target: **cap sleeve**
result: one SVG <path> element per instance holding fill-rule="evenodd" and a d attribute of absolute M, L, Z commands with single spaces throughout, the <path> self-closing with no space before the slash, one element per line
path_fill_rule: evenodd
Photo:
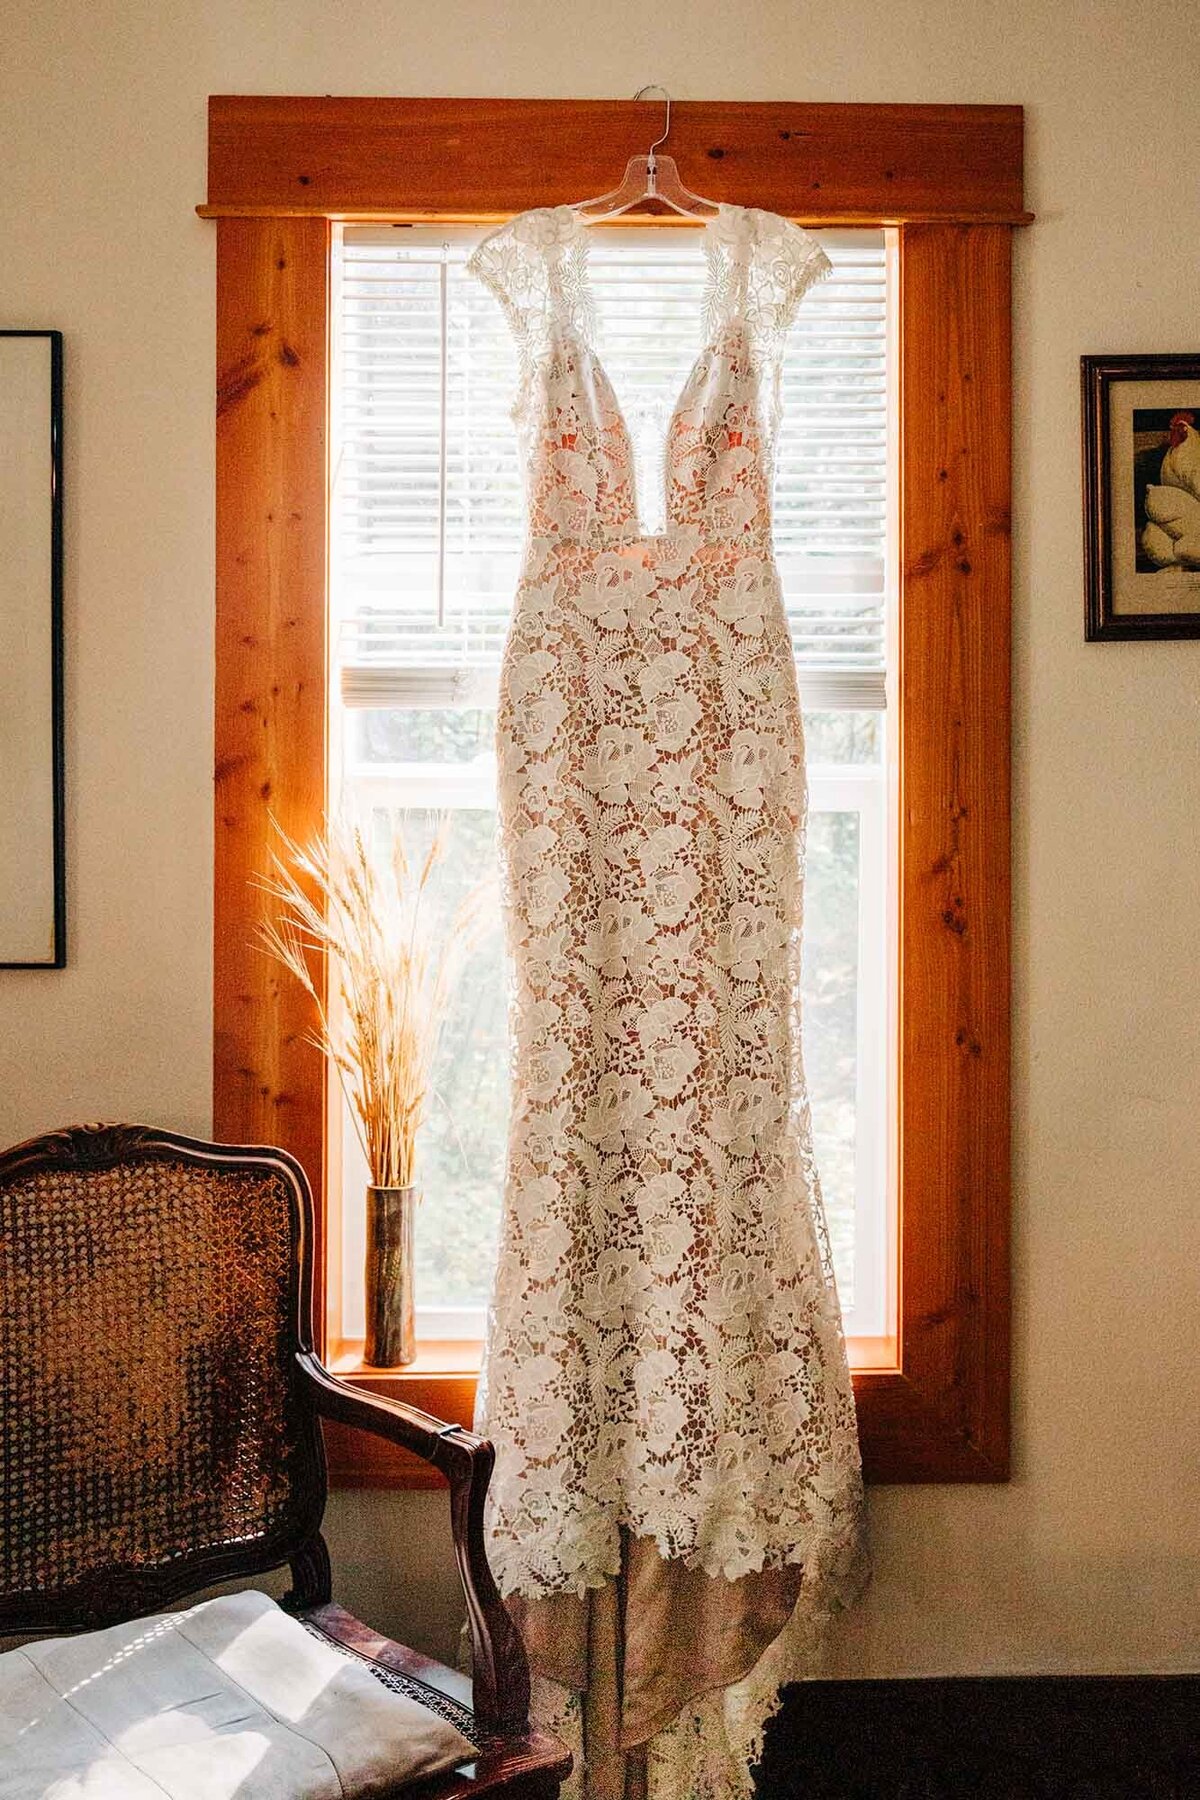
<path fill-rule="evenodd" d="M 754 242 L 750 263 L 747 317 L 764 353 L 779 355 L 805 293 L 832 270 L 832 264 L 817 239 L 809 232 L 778 215 L 757 210 L 752 214 Z"/>
<path fill-rule="evenodd" d="M 485 286 L 501 305 L 518 335 L 544 303 L 544 280 L 540 280 L 537 264 L 527 253 L 514 232 L 512 221 L 487 234 L 467 260 L 465 272 Z"/>
<path fill-rule="evenodd" d="M 487 287 L 503 308 L 518 345 L 524 356 L 537 356 L 546 341 L 555 312 L 563 310 L 563 262 L 578 237 L 579 225 L 569 207 L 543 208 L 521 214 L 485 237 L 466 262 L 466 272 Z"/>
<path fill-rule="evenodd" d="M 790 329 L 802 300 L 811 287 L 829 275 L 832 269 L 831 261 L 815 236 L 788 220 L 777 219 L 782 231 L 767 234 L 764 244 L 765 255 L 769 263 L 769 281 L 777 293 L 778 325 L 782 334 Z"/>
<path fill-rule="evenodd" d="M 763 363 L 777 362 L 800 302 L 812 284 L 828 273 L 832 265 L 814 236 L 780 216 L 758 209 L 727 207 L 712 224 L 714 274 L 712 308 L 718 320 L 744 328 Z"/>

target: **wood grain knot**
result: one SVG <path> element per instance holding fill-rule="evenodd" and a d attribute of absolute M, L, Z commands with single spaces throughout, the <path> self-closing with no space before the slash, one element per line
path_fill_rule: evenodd
<path fill-rule="evenodd" d="M 217 413 L 218 419 L 246 398 L 263 379 L 263 368 L 256 358 L 244 358 L 236 364 L 219 380 L 217 394 Z"/>

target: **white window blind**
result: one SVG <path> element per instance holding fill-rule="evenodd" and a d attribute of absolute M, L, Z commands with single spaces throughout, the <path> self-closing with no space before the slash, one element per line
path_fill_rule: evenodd
<path fill-rule="evenodd" d="M 492 703 L 525 529 L 522 480 L 510 410 L 517 381 L 516 355 L 500 308 L 463 267 L 480 232 L 437 227 L 346 227 L 338 250 L 333 494 L 337 656 L 343 702 L 351 707 L 460 706 Z M 787 348 L 774 508 L 775 540 L 805 708 L 881 708 L 884 700 L 886 527 L 889 444 L 887 260 L 882 232 L 821 234 L 835 268 L 806 296 Z M 589 251 L 603 360 L 635 440 L 641 523 L 647 531 L 661 529 L 661 442 L 670 412 L 699 346 L 706 270 L 698 232 L 644 228 L 597 230 Z"/>

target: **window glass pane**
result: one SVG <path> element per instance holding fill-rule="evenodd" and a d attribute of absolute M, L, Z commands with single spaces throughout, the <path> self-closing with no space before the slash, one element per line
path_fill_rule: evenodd
<path fill-rule="evenodd" d="M 418 1233 L 418 1300 L 423 1311 L 484 1307 L 494 1259 L 502 1190 L 509 1101 L 506 986 L 499 916 L 463 971 L 446 1020 L 434 1071 L 430 1108 L 421 1143 L 422 1202 Z M 856 1226 L 861 1219 L 857 1118 L 859 1084 L 859 948 L 862 932 L 883 933 L 884 892 L 862 892 L 860 850 L 863 815 L 857 807 L 822 807 L 822 774 L 814 773 L 809 827 L 802 999 L 806 1071 L 812 1106 L 815 1145 L 843 1307 L 849 1313 L 855 1304 Z M 438 766 L 476 764 L 471 794 L 448 807 L 449 846 L 438 884 L 439 905 L 446 912 L 495 865 L 493 713 L 446 710 L 369 709 L 346 714 L 361 758 L 350 790 L 380 852 L 386 855 L 391 831 L 399 826 L 414 855 L 428 839 L 432 815 L 424 801 L 431 776 L 439 784 Z M 881 785 L 879 714 L 843 713 L 805 715 L 809 760 L 868 766 L 866 793 Z"/>
<path fill-rule="evenodd" d="M 815 1151 L 843 1310 L 854 1306 L 856 1198 L 856 1110 L 858 1071 L 857 997 L 860 885 L 858 813 L 848 811 L 812 812 L 809 821 L 802 993 L 803 1051 L 811 1105 Z"/>
<path fill-rule="evenodd" d="M 365 708 L 347 713 L 348 726 L 354 740 L 354 761 L 363 765 L 440 763 L 447 764 L 471 763 L 494 755 L 495 711 L 443 708 Z"/>
<path fill-rule="evenodd" d="M 417 1236 L 417 1289 L 422 1308 L 484 1307 L 496 1255 L 509 1106 L 507 1047 L 507 995 L 498 909 L 492 908 L 490 928 L 466 964 L 451 998 L 432 1075 L 430 1108 L 421 1141 L 420 1160 L 422 1199 Z M 445 866 L 447 906 L 454 906 L 495 863 L 495 815 L 490 807 L 461 807 L 451 813 L 449 845 Z M 411 834 L 411 815 L 405 815 L 404 830 Z"/>
<path fill-rule="evenodd" d="M 840 711 L 805 712 L 806 761 L 810 767 L 814 764 L 851 765 L 882 764 L 885 750 L 885 716 L 882 712 L 863 709 Z"/>

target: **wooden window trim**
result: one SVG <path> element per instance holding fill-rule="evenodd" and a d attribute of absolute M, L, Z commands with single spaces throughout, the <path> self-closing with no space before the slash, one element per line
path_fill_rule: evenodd
<path fill-rule="evenodd" d="M 701 103 L 674 107 L 671 146 L 684 180 L 721 200 L 773 209 L 809 226 L 844 224 L 898 227 L 900 421 L 899 836 L 898 1332 L 855 1377 L 866 1471 L 877 1482 L 1006 1480 L 1009 1466 L 1009 971 L 1010 255 L 1012 227 L 1025 223 L 1021 108 Z M 208 203 L 197 210 L 218 220 L 214 1133 L 225 1140 L 280 1144 L 301 1158 L 322 1204 L 316 1269 L 338 1261 L 326 1201 L 325 1069 L 306 1038 L 311 1022 L 301 991 L 254 948 L 255 876 L 266 863 L 272 817 L 301 840 L 320 826 L 325 790 L 329 256 L 330 221 L 368 218 L 481 222 L 604 188 L 645 133 L 645 109 L 630 102 L 239 97 L 210 100 Z M 475 1383 L 466 1353 L 397 1374 L 372 1374 L 332 1340 L 329 1358 L 352 1380 L 468 1423 Z M 328 1430 L 333 1478 L 344 1485 L 416 1486 L 425 1477 L 351 1433 Z"/>

